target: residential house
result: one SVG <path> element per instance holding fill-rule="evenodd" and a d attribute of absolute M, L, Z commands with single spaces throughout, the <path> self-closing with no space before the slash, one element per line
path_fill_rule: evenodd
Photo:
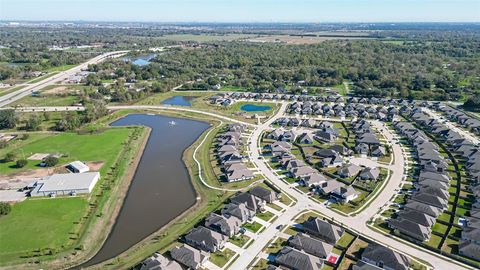
<path fill-rule="evenodd" d="M 272 203 L 272 202 L 277 200 L 278 198 L 278 194 L 272 190 L 267 189 L 262 187 L 256 186 L 247 192 L 255 196 L 268 203 Z"/>
<path fill-rule="evenodd" d="M 354 164 L 347 164 L 343 166 L 338 170 L 337 174 L 343 178 L 347 178 L 354 177 L 363 169 L 359 166 Z"/>
<path fill-rule="evenodd" d="M 230 198 L 230 202 L 237 204 L 245 204 L 247 208 L 256 213 L 259 212 L 263 211 L 265 206 L 265 201 L 251 194 L 244 192 L 240 192 Z"/>
<path fill-rule="evenodd" d="M 245 223 L 250 220 L 254 217 L 256 212 L 251 210 L 247 208 L 246 204 L 240 203 L 242 204 L 229 203 L 222 208 L 221 213 L 223 215 L 227 217 L 234 217 L 238 218 L 241 222 L 242 224 Z"/>
<path fill-rule="evenodd" d="M 302 233 L 299 233 L 291 237 L 288 242 L 291 247 L 322 259 L 326 259 L 327 257 L 333 249 L 333 245 L 327 243 L 313 238 L 306 234 Z"/>
<path fill-rule="evenodd" d="M 200 227 L 195 228 L 188 233 L 184 238 L 186 243 L 201 250 L 209 252 L 215 252 L 222 249 L 227 241 L 228 237 L 217 232 L 202 226 L 198 226 Z"/>
<path fill-rule="evenodd" d="M 216 213 L 211 213 L 205 220 L 205 227 L 211 229 L 229 237 L 231 237 L 237 234 L 240 230 L 242 223 L 240 219 L 236 217 L 232 216 L 227 217 L 222 215 L 214 214 Z"/>
<path fill-rule="evenodd" d="M 197 249 L 185 244 L 179 247 L 174 247 L 170 252 L 171 257 L 176 261 L 189 268 L 190 269 L 198 269 L 203 268 L 204 265 L 209 258 L 209 253 L 202 250 Z"/>
<path fill-rule="evenodd" d="M 341 227 L 332 224 L 326 221 L 320 219 L 316 217 L 311 217 L 303 223 L 303 228 L 307 233 L 311 235 L 319 238 L 330 244 L 334 245 L 340 238 L 343 235 L 344 231 Z"/>
<path fill-rule="evenodd" d="M 362 254 L 362 261 L 377 266 L 382 269 L 389 270 L 408 270 L 411 264 L 410 260 L 404 255 L 394 251 L 384 246 L 373 243 L 370 243 L 367 247 Z"/>
<path fill-rule="evenodd" d="M 283 247 L 278 254 L 275 259 L 276 263 L 283 266 L 287 267 L 288 269 L 297 270 L 320 270 L 323 265 L 323 261 L 319 258 L 309 254 L 302 251 L 297 250 L 290 247 Z"/>
<path fill-rule="evenodd" d="M 141 264 L 139 270 L 182 270 L 182 268 L 180 264 L 175 261 L 172 261 L 168 259 L 162 255 L 158 253 L 155 253 L 155 254 L 148 258 L 144 261 Z"/>
<path fill-rule="evenodd" d="M 380 169 L 378 168 L 373 168 L 367 167 L 362 170 L 359 175 L 360 179 L 365 180 L 376 180 L 379 178 L 380 174 Z"/>

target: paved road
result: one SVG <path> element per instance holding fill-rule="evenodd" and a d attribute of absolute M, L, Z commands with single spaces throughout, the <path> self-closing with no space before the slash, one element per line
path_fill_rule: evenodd
<path fill-rule="evenodd" d="M 477 145 L 480 145 L 480 140 L 479 138 L 463 128 L 460 128 L 456 126 L 453 122 L 447 120 L 444 123 L 448 128 L 458 133 L 468 140 Z M 439 118 L 441 118 L 440 114 L 431 110 L 427 108 L 422 108 L 423 111 L 431 117 L 441 122 L 445 121 Z"/>
<path fill-rule="evenodd" d="M 315 210 L 321 213 L 327 217 L 334 218 L 334 220 L 374 241 L 379 242 L 396 250 L 402 253 L 419 258 L 428 262 L 436 269 L 465 269 L 468 267 L 462 267 L 445 257 L 441 257 L 419 247 L 414 247 L 400 242 L 381 233 L 375 231 L 368 227 L 366 222 L 377 213 L 380 208 L 389 202 L 390 198 L 394 195 L 402 180 L 405 160 L 400 145 L 396 144 L 392 145 L 395 161 L 390 167 L 392 171 L 392 176 L 380 194 L 371 203 L 369 207 L 354 217 L 347 217 L 331 210 L 324 205 L 310 200 L 307 195 L 296 190 L 281 180 L 266 164 L 260 157 L 258 142 L 262 131 L 268 128 L 268 126 L 278 118 L 284 115 L 286 104 L 282 104 L 282 107 L 276 115 L 263 124 L 258 126 L 252 134 L 249 145 L 252 161 L 256 166 L 264 175 L 268 179 L 276 185 L 285 193 L 297 200 L 297 204 L 290 208 L 271 225 L 256 237 L 256 241 L 239 257 L 231 267 L 231 269 L 247 269 L 249 265 L 261 251 L 266 244 L 271 240 L 277 231 L 276 227 L 279 225 L 285 225 L 289 224 L 290 219 L 305 210 Z M 382 128 L 382 124 L 374 121 L 373 124 L 381 131 L 388 141 L 393 141 L 394 135 L 386 128 Z"/>
<path fill-rule="evenodd" d="M 277 114 L 262 124 L 256 125 L 216 114 L 187 108 L 163 106 L 110 106 L 109 109 L 157 109 L 193 112 L 211 116 L 224 120 L 256 127 L 249 139 L 249 148 L 251 160 L 261 173 L 285 193 L 297 200 L 296 204 L 286 210 L 282 215 L 263 231 L 256 235 L 256 239 L 234 263 L 229 269 L 247 269 L 249 265 L 261 251 L 268 242 L 278 233 L 277 226 L 290 224 L 293 218 L 305 210 L 312 210 L 317 211 L 328 217 L 332 218 L 346 227 L 374 241 L 379 242 L 401 253 L 427 261 L 436 269 L 445 269 L 452 270 L 473 268 L 460 265 L 456 262 L 444 256 L 439 255 L 425 249 L 405 243 L 373 230 L 367 226 L 367 221 L 376 215 L 379 209 L 388 203 L 399 187 L 403 179 L 404 173 L 405 156 L 399 144 L 393 143 L 392 148 L 394 156 L 394 163 L 386 166 L 392 171 L 390 180 L 386 182 L 385 187 L 366 209 L 354 216 L 344 216 L 328 208 L 323 204 L 313 201 L 304 193 L 300 192 L 284 182 L 271 170 L 260 156 L 259 138 L 263 131 L 269 129 L 269 125 L 279 118 L 284 116 L 287 104 L 283 102 Z M 379 121 L 372 121 L 373 125 L 383 134 L 388 142 L 395 142 L 395 135 Z M 31 110 L 42 111 L 83 110 L 83 107 L 38 107 L 36 108 L 21 108 L 25 111 Z"/>
<path fill-rule="evenodd" d="M 60 82 L 88 67 L 88 65 L 98 63 L 108 58 L 121 56 L 127 53 L 129 51 L 115 51 L 102 54 L 91 59 L 86 62 L 66 71 L 61 72 L 38 82 L 29 84 L 22 88 L 18 90 L 0 97 L 0 107 L 3 107 L 31 94 L 32 91 L 38 90 L 50 85 Z"/>

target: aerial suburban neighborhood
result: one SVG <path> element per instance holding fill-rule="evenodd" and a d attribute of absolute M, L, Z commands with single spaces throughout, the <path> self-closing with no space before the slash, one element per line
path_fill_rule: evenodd
<path fill-rule="evenodd" d="M 394 1 L 342 1 L 344 6 L 324 5 L 326 1 L 231 2 L 210 0 L 173 3 L 169 1 L 121 1 L 111 8 L 111 18 L 98 13 L 104 3 L 89 0 L 89 10 L 79 0 L 71 0 L 77 11 L 61 1 L 42 0 L 28 8 L 45 12 L 45 17 L 17 13 L 24 0 L 0 0 L 0 197 L 0 269 L 269 270 L 436 270 L 480 269 L 480 28 L 477 4 L 467 0 L 445 1 L 436 5 L 424 0 L 415 5 Z M 53 16 L 47 9 L 60 10 L 66 17 Z M 326 18 L 325 10 L 331 10 L 339 20 Z"/>

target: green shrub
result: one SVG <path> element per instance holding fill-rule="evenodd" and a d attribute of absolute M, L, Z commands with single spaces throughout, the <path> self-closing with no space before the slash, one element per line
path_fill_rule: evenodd
<path fill-rule="evenodd" d="M 8 215 L 11 211 L 11 205 L 8 203 L 4 202 L 0 202 L 0 215 Z"/>
<path fill-rule="evenodd" d="M 28 162 L 28 161 L 24 159 L 19 159 L 21 160 L 17 160 L 16 163 L 16 167 L 18 168 L 22 168 L 26 166 Z"/>

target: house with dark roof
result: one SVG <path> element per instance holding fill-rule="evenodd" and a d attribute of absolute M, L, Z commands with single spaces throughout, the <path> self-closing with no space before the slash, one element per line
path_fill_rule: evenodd
<path fill-rule="evenodd" d="M 142 270 L 183 270 L 183 269 L 180 264 L 175 261 L 172 261 L 168 259 L 162 255 L 158 253 L 155 253 L 155 254 L 148 258 L 144 261 L 141 264 L 139 269 Z"/>
<path fill-rule="evenodd" d="M 192 229 L 184 238 L 185 242 L 190 245 L 199 249 L 209 252 L 215 252 L 222 249 L 227 241 L 228 241 L 228 237 L 224 235 L 212 230 L 202 226 Z"/>
<path fill-rule="evenodd" d="M 424 226 L 429 227 L 433 226 L 436 222 L 436 218 L 421 212 L 415 210 L 409 209 L 405 209 L 398 212 L 397 215 L 399 218 L 406 219 Z"/>
<path fill-rule="evenodd" d="M 276 257 L 275 262 L 290 269 L 295 270 L 320 270 L 323 265 L 323 261 L 319 258 L 302 251 L 297 250 L 291 247 L 286 247 L 282 248 Z"/>
<path fill-rule="evenodd" d="M 263 200 L 251 194 L 244 192 L 240 192 L 242 193 L 237 193 L 237 194 L 230 198 L 230 203 L 231 202 L 235 204 L 244 204 L 247 208 L 256 213 L 259 212 L 263 211 L 266 204 Z"/>
<path fill-rule="evenodd" d="M 410 220 L 401 218 L 397 218 L 395 219 L 391 219 L 387 222 L 389 223 L 389 227 L 395 230 L 397 230 L 401 233 L 411 237 L 418 240 L 423 241 L 429 239 L 432 231 L 430 227 L 427 227 L 419 224 Z"/>
<path fill-rule="evenodd" d="M 209 258 L 209 253 L 202 250 L 197 249 L 185 244 L 179 247 L 174 247 L 170 252 L 171 257 L 176 261 L 189 268 L 190 269 L 199 269 L 203 267 L 205 263 Z"/>
<path fill-rule="evenodd" d="M 357 198 L 360 193 L 357 191 L 351 186 L 343 186 L 341 187 L 336 189 L 331 192 L 331 198 L 335 199 L 335 200 L 343 203 L 348 202 Z"/>
<path fill-rule="evenodd" d="M 410 201 L 404 206 L 406 210 L 407 209 L 410 209 L 418 211 L 424 213 L 433 217 L 436 218 L 441 214 L 442 210 L 438 208 L 431 205 L 416 201 Z"/>
<path fill-rule="evenodd" d="M 247 208 L 246 204 L 242 203 L 238 204 L 233 203 L 229 203 L 222 208 L 221 213 L 223 215 L 227 217 L 233 217 L 231 216 L 238 218 L 241 222 L 242 224 L 245 223 L 250 220 L 255 216 L 256 212 Z"/>
<path fill-rule="evenodd" d="M 333 249 L 333 245 L 327 243 L 313 238 L 306 234 L 302 233 L 298 233 L 297 235 L 291 237 L 288 242 L 290 246 L 296 249 L 307 253 L 320 258 L 326 259 L 329 254 Z"/>
<path fill-rule="evenodd" d="M 205 227 L 206 227 L 220 233 L 229 237 L 231 237 L 237 234 L 240 230 L 242 223 L 240 219 L 236 217 L 232 216 L 227 217 L 222 215 L 214 214 L 216 213 L 211 213 L 205 220 Z"/>
<path fill-rule="evenodd" d="M 459 250 L 459 254 L 476 260 L 480 260 L 480 244 L 478 244 L 472 241 L 468 240 L 460 240 L 458 248 Z"/>
<path fill-rule="evenodd" d="M 343 235 L 344 231 L 342 228 L 320 219 L 316 217 L 311 217 L 303 223 L 303 227 L 304 231 L 311 235 L 321 239 L 330 244 L 335 244 L 340 238 Z"/>
<path fill-rule="evenodd" d="M 361 256 L 363 261 L 376 266 L 382 269 L 391 270 L 408 270 L 411 264 L 410 260 L 405 256 L 386 247 L 377 244 L 371 243 L 367 247 L 363 252 Z"/>
<path fill-rule="evenodd" d="M 272 190 L 267 189 L 262 187 L 256 186 L 247 192 L 259 198 L 268 203 L 272 203 L 274 201 L 278 199 L 278 194 Z"/>

